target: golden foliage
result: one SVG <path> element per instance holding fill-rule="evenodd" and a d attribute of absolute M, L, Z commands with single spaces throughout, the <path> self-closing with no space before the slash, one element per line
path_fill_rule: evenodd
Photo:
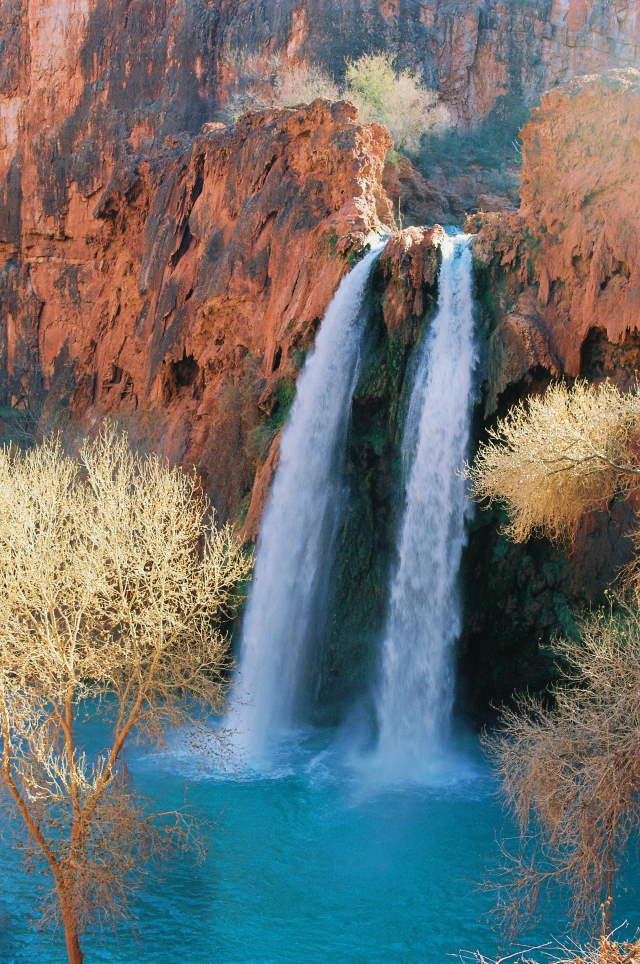
<path fill-rule="evenodd" d="M 640 940 L 631 942 L 613 940 L 611 936 L 604 936 L 592 947 L 582 949 L 574 956 L 556 961 L 555 964 L 638 964 L 640 960 Z"/>
<path fill-rule="evenodd" d="M 640 829 L 640 580 L 637 558 L 627 573 L 631 600 L 617 599 L 609 612 L 585 620 L 578 641 L 556 643 L 566 677 L 544 700 L 523 696 L 502 712 L 502 729 L 485 738 L 496 763 L 505 797 L 521 832 L 514 853 L 504 846 L 504 879 L 496 883 L 503 919 L 513 933 L 521 917 L 534 911 L 542 887 L 552 880 L 565 884 L 571 894 L 574 919 L 589 918 L 602 900 L 608 914 L 613 881 L 629 839 Z M 585 512 L 608 507 L 614 497 L 627 495 L 640 484 L 640 392 L 623 393 L 607 382 L 596 386 L 577 381 L 570 389 L 562 382 L 514 407 L 489 435 L 468 472 L 477 500 L 505 505 L 508 518 L 506 533 L 517 542 L 539 534 L 571 541 Z M 603 937 L 597 945 L 557 959 L 558 964 L 616 964 L 634 959 L 639 946 Z"/>
<path fill-rule="evenodd" d="M 597 386 L 578 381 L 571 389 L 560 383 L 553 385 L 542 396 L 534 396 L 515 406 L 490 434 L 490 440 L 482 445 L 469 472 L 473 493 L 478 500 L 490 504 L 499 503 L 505 506 L 508 514 L 507 533 L 514 541 L 524 541 L 533 534 L 544 534 L 553 539 L 573 539 L 581 517 L 591 509 L 607 507 L 613 497 L 636 487 L 640 482 L 640 394 L 636 391 L 624 395 L 608 382 Z"/>
<path fill-rule="evenodd" d="M 589 917 L 602 900 L 610 895 L 612 881 L 628 841 L 640 826 L 640 610 L 622 605 L 614 614 L 592 617 L 583 624 L 580 642 L 565 642 L 558 644 L 565 668 L 563 684 L 554 689 L 552 703 L 528 697 L 519 698 L 514 708 L 503 711 L 501 730 L 484 738 L 496 763 L 505 799 L 519 826 L 521 844 L 516 854 L 505 853 L 508 858 L 501 904 L 510 923 L 534 909 L 541 887 L 553 879 L 566 884 L 571 894 L 574 917 L 578 920 Z"/>
<path fill-rule="evenodd" d="M 124 438 L 107 429 L 94 440 L 85 443 L 77 460 L 65 455 L 58 441 L 49 441 L 24 453 L 0 449 L 0 701 L 2 776 L 13 808 L 22 818 L 28 834 L 26 857 L 42 860 L 53 880 L 57 900 L 44 911 L 62 915 L 70 959 L 80 961 L 77 934 L 89 921 L 124 913 L 140 859 L 190 835 L 190 819 L 180 814 L 151 815 L 130 788 L 120 757 L 127 738 L 157 742 L 167 727 L 186 723 L 199 710 L 218 711 L 223 704 L 228 651 L 225 623 L 236 614 L 250 563 L 229 527 L 218 528 L 193 476 L 165 466 L 156 457 L 133 454 Z M 76 745 L 76 724 L 93 708 L 105 725 L 106 750 L 90 757 Z"/>

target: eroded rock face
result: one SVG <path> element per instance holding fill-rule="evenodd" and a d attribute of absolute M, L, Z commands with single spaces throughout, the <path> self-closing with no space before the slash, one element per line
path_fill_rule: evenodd
<path fill-rule="evenodd" d="M 268 59 L 278 52 L 285 62 L 316 62 L 340 78 L 346 58 L 382 48 L 397 54 L 399 64 L 419 70 L 427 84 L 438 89 L 456 124 L 478 124 L 490 112 L 519 101 L 534 102 L 541 91 L 581 74 L 640 62 L 640 0 L 414 0 L 410 3 L 388 0 L 272 0 L 258 5 L 254 0 L 135 0 L 28 0 L 0 0 L 0 256 L 16 248 L 21 232 L 37 239 L 67 237 L 69 224 L 83 217 L 118 166 L 138 154 L 157 149 L 167 135 L 196 134 L 204 123 L 214 121 L 238 82 L 238 50 Z M 467 172 L 456 189 L 462 199 L 469 189 Z M 82 244 L 71 231 L 69 249 Z"/>
<path fill-rule="evenodd" d="M 603 354 L 603 344 L 633 347 L 640 323 L 640 70 L 628 69 L 578 79 L 547 94 L 523 131 L 522 207 L 516 213 L 473 217 L 470 225 L 481 228 L 473 247 L 490 329 L 488 411 L 495 409 L 501 392 L 532 370 L 542 368 L 549 374 L 597 376 L 590 360 L 594 352 Z M 613 375 L 613 347 L 599 363 Z"/>
<path fill-rule="evenodd" d="M 248 116 L 234 127 L 212 126 L 194 138 L 168 138 L 161 150 L 118 167 L 106 189 L 54 213 L 62 219 L 54 230 L 35 220 L 27 202 L 14 249 L 0 275 L 4 293 L 5 329 L 3 391 L 5 404 L 43 404 L 42 422 L 62 425 L 70 433 L 88 430 L 105 415 L 122 420 L 133 436 L 181 465 L 196 464 L 223 518 L 235 515 L 250 491 L 256 466 L 264 460 L 293 395 L 293 380 L 324 311 L 352 256 L 393 217 L 379 183 L 390 138 L 382 128 L 358 125 L 352 106 L 318 101 L 306 109 L 274 110 Z"/>
<path fill-rule="evenodd" d="M 544 390 L 553 376 L 610 378 L 623 389 L 633 384 L 640 357 L 640 71 L 629 69 L 579 79 L 546 95 L 523 132 L 522 206 L 518 212 L 473 216 L 469 226 L 480 230 L 474 245 L 482 329 L 485 335 L 486 378 L 482 418 L 490 421 L 528 393 Z M 572 632 L 575 612 L 602 601 L 602 593 L 634 553 L 629 535 L 634 519 L 634 506 L 627 501 L 612 505 L 609 512 L 592 513 L 583 521 L 574 546 L 557 547 L 535 538 L 523 545 L 512 545 L 499 533 L 500 515 L 496 510 L 477 513 L 466 559 L 467 619 L 461 649 L 466 706 L 485 707 L 489 699 L 507 699 L 513 688 L 534 688 L 547 683 L 553 671 L 553 657 L 546 645 L 557 631 Z"/>

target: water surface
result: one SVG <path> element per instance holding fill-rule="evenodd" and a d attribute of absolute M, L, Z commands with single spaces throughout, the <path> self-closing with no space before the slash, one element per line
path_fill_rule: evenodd
<path fill-rule="evenodd" d="M 378 790 L 322 748 L 323 740 L 313 735 L 268 776 L 238 772 L 225 777 L 212 773 L 178 746 L 166 753 L 135 752 L 129 760 L 136 784 L 166 807 L 186 801 L 216 823 L 207 831 L 209 850 L 204 864 L 191 859 L 165 864 L 162 880 L 150 877 L 136 906 L 137 935 L 121 926 L 116 934 L 86 940 L 86 964 L 172 964 L 186 960 L 193 964 L 399 964 L 446 961 L 460 949 L 480 947 L 490 955 L 497 950 L 497 936 L 484 916 L 491 906 L 491 895 L 478 891 L 477 884 L 496 862 L 495 836 L 503 822 L 492 779 L 473 742 L 468 740 L 429 786 Z M 0 849 L 0 960 L 5 964 L 58 964 L 65 960 L 60 936 L 53 945 L 47 935 L 30 928 L 37 881 L 24 875 L 12 850 Z M 548 908 L 545 933 L 561 934 L 564 927 L 560 908 Z M 632 893 L 619 907 L 620 914 L 634 912 Z"/>

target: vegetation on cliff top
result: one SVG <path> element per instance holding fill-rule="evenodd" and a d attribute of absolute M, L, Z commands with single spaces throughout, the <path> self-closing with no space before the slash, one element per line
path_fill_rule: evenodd
<path fill-rule="evenodd" d="M 340 86 L 317 65 L 285 64 L 280 54 L 267 59 L 236 50 L 230 58 L 242 80 L 242 87 L 231 100 L 226 113 L 232 121 L 248 110 L 277 106 L 296 106 L 318 98 L 350 100 L 358 109 L 360 120 L 366 123 L 380 123 L 388 128 L 399 151 L 416 154 L 426 133 L 446 127 L 447 111 L 439 104 L 437 94 L 423 85 L 419 76 L 408 69 L 396 70 L 394 57 L 387 53 L 365 54 L 357 59 L 347 61 L 344 85 Z"/>

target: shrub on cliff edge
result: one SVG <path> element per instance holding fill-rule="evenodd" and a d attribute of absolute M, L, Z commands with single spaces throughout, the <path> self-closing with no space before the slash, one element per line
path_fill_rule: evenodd
<path fill-rule="evenodd" d="M 395 69 L 395 59 L 387 53 L 365 54 L 358 59 L 347 63 L 344 96 L 358 108 L 360 119 L 368 123 L 380 123 L 389 129 L 397 149 L 414 155 L 419 149 L 423 135 L 445 125 L 446 115 L 443 107 L 439 106 L 437 93 L 423 86 L 418 75 L 407 69 L 399 71 Z"/>
<path fill-rule="evenodd" d="M 301 63 L 287 64 L 280 53 L 266 58 L 241 51 L 234 51 L 227 55 L 227 60 L 237 77 L 237 89 L 227 107 L 226 116 L 233 121 L 246 111 L 278 106 L 289 107 L 310 102 L 317 98 L 336 100 L 343 98 L 350 101 L 358 108 L 360 120 L 366 123 L 380 123 L 389 129 L 397 149 L 412 154 L 417 153 L 424 134 L 446 127 L 447 115 L 435 92 L 423 86 L 418 75 L 407 69 L 398 71 L 393 56 L 384 53 L 366 54 L 356 60 L 347 62 L 344 86 L 340 88 L 320 66 Z"/>

